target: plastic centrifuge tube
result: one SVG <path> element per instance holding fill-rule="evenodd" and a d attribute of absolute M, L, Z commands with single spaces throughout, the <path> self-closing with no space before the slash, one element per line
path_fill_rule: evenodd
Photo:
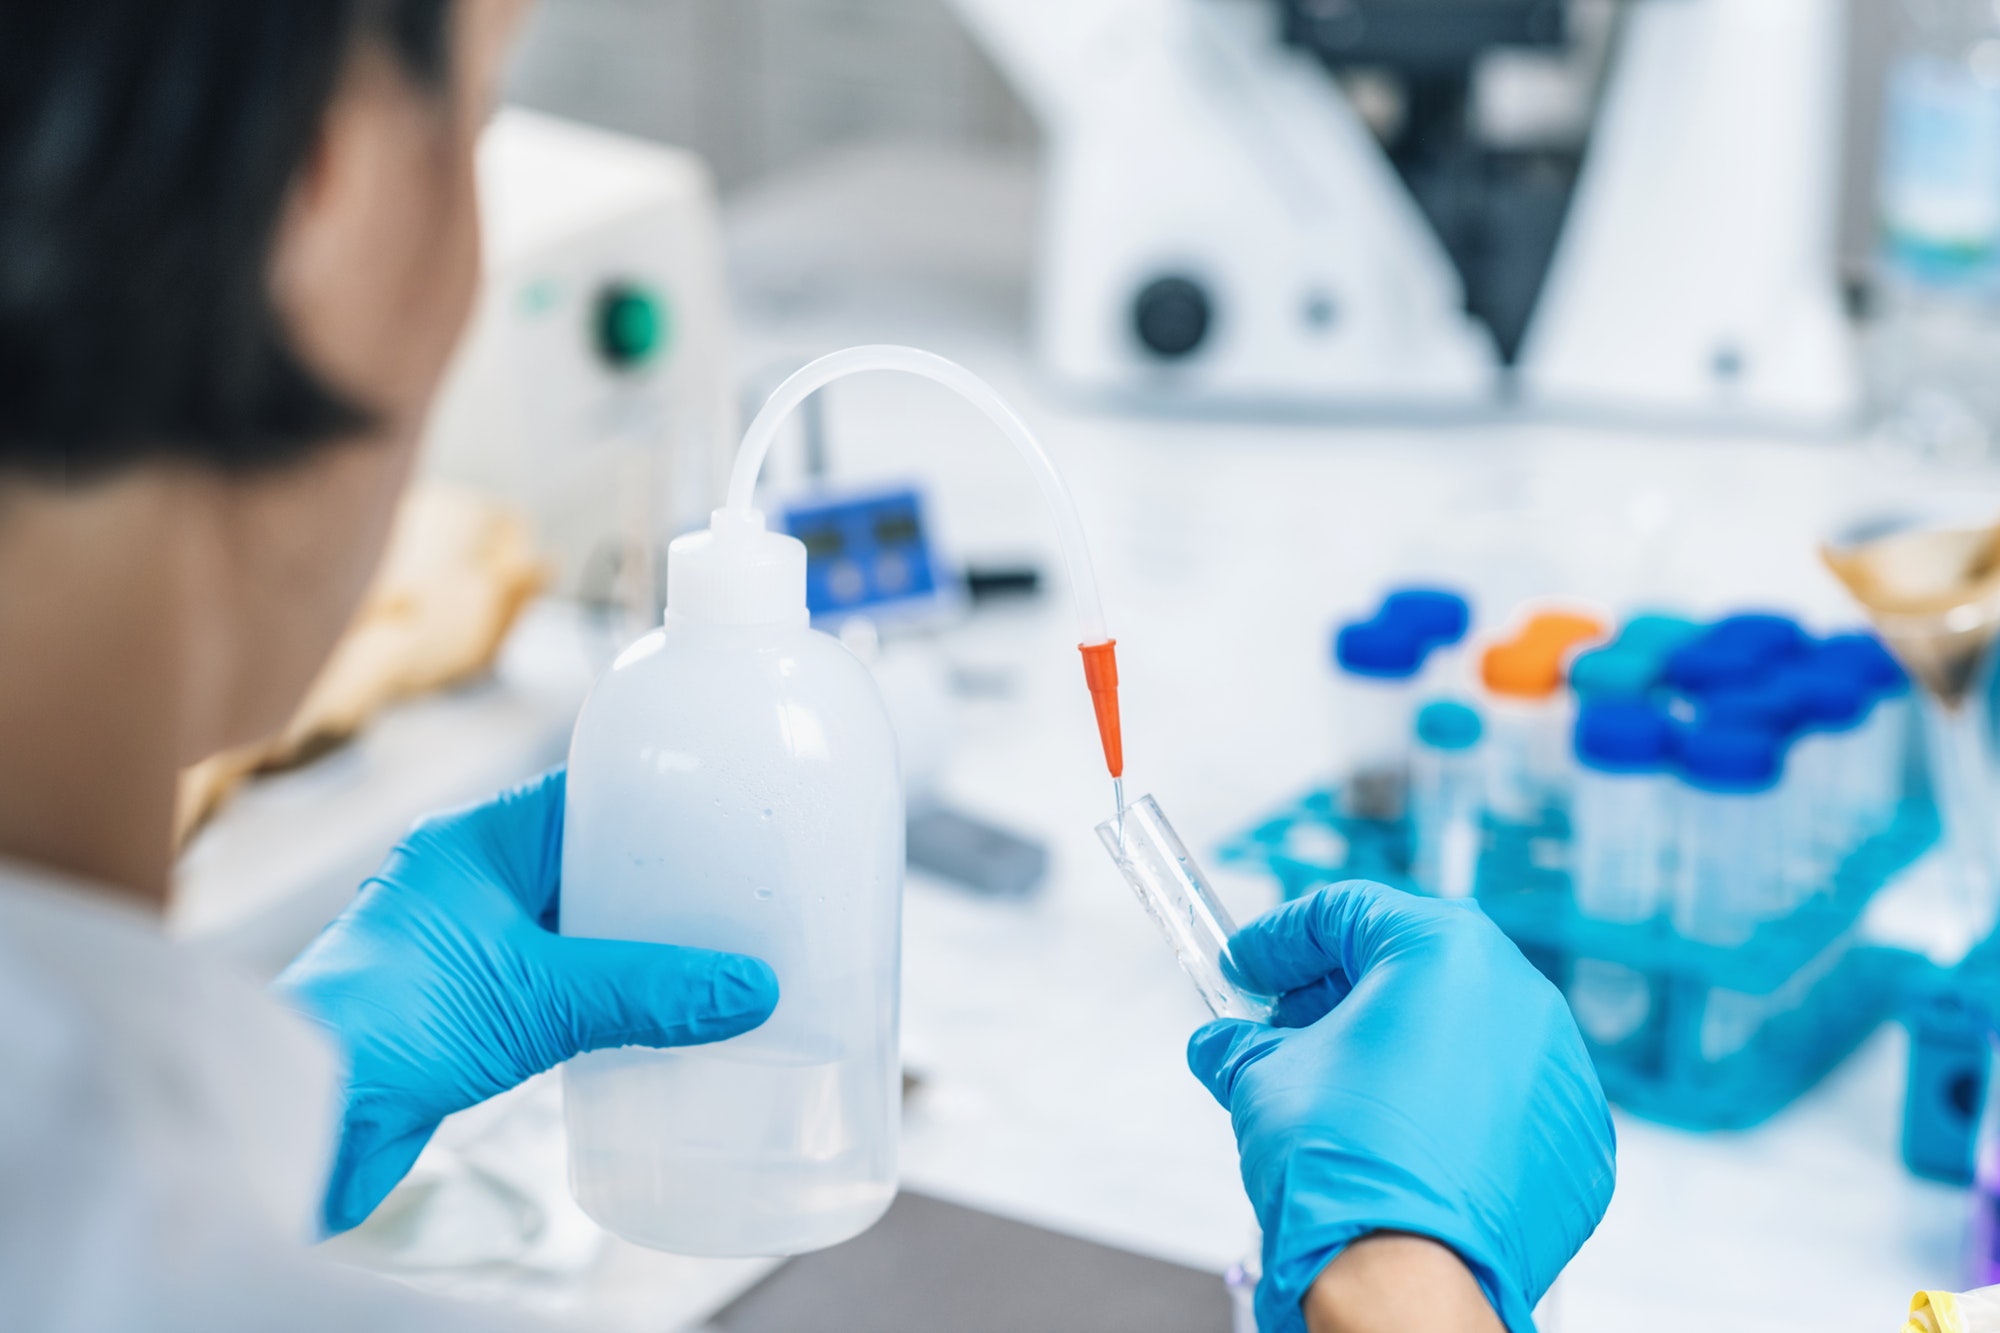
<path fill-rule="evenodd" d="M 1097 833 L 1123 876 L 1167 937 L 1180 962 L 1215 1017 L 1269 1021 L 1275 1001 L 1244 988 L 1232 979 L 1227 945 L 1236 925 L 1151 795 L 1145 795 L 1125 808 L 1120 815 L 1097 826 Z"/>

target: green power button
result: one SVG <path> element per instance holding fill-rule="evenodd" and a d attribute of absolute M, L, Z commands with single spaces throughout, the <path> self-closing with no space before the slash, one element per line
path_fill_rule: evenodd
<path fill-rule="evenodd" d="M 669 334 L 667 312 L 661 300 L 651 291 L 633 284 L 615 283 L 603 288 L 596 301 L 594 328 L 597 350 L 606 363 L 619 370 L 637 369 L 654 359 L 666 346 Z"/>

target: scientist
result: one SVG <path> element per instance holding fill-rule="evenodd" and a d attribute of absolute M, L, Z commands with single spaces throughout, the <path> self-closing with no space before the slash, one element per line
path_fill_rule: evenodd
<path fill-rule="evenodd" d="M 0 0 L 0 1325 L 17 1330 L 473 1329 L 506 1326 L 506 1312 L 445 1307 L 314 1258 L 305 1239 L 362 1221 L 411 1165 L 438 1121 L 587 1049 L 716 1041 L 757 1026 L 778 1002 L 778 982 L 761 961 L 667 946 L 560 938 L 548 929 L 558 894 L 561 775 L 419 826 L 268 995 L 164 937 L 176 770 L 283 724 L 350 616 L 377 560 L 431 398 L 473 301 L 479 257 L 472 154 L 525 0 Z M 1266 1330 L 1529 1330 L 1532 1306 L 1599 1221 L 1613 1188 L 1613 1135 L 1604 1100 L 1562 999 L 1476 911 L 1351 884 L 1293 904 L 1246 930 L 1237 954 L 1259 988 L 1286 994 L 1278 1026 L 1217 1022 L 1194 1034 L 1189 1062 L 1233 1117 L 1246 1185 L 1267 1236 L 1260 1312 Z M 1079 1022 L 1076 1042 L 1119 1039 Z"/>

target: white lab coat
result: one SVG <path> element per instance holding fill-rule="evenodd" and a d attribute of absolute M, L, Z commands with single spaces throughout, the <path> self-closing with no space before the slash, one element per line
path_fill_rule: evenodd
<path fill-rule="evenodd" d="M 499 1313 L 433 1302 L 397 1285 L 322 1262 L 307 1246 L 330 1155 L 338 1104 L 336 1059 L 321 1033 L 248 980 L 164 936 L 159 923 L 98 891 L 0 863 L 0 1328 L 27 1333 L 228 1333 L 256 1330 L 464 1333 L 501 1328 Z"/>

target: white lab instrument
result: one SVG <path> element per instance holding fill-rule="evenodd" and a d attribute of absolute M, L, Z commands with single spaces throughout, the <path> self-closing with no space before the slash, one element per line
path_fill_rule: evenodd
<path fill-rule="evenodd" d="M 1464 312 L 1464 289 L 1446 253 L 1374 138 L 1332 79 L 1309 55 L 1281 46 L 1270 7 L 1198 0 L 952 0 L 1037 115 L 1047 134 L 1047 185 L 1035 286 L 1034 338 L 1044 369 L 1064 384 L 1108 395 L 1161 402 L 1258 408 L 1288 404 L 1483 405 L 1496 391 L 1499 363 L 1489 334 Z"/>
<path fill-rule="evenodd" d="M 703 162 L 687 152 L 509 107 L 496 116 L 480 144 L 478 163 L 486 274 L 478 305 L 431 420 L 425 453 L 429 470 L 502 496 L 533 517 L 563 594 L 623 604 L 650 625 L 657 611 L 653 556 L 673 534 L 701 520 L 718 498 L 736 426 L 719 221 L 713 183 Z"/>
<path fill-rule="evenodd" d="M 1524 400 L 1541 406 L 1832 427 L 1847 420 L 1859 406 L 1859 362 L 1838 287 L 1837 226 L 1848 6 L 1824 0 L 1632 0 L 1584 168 L 1518 364 Z"/>

